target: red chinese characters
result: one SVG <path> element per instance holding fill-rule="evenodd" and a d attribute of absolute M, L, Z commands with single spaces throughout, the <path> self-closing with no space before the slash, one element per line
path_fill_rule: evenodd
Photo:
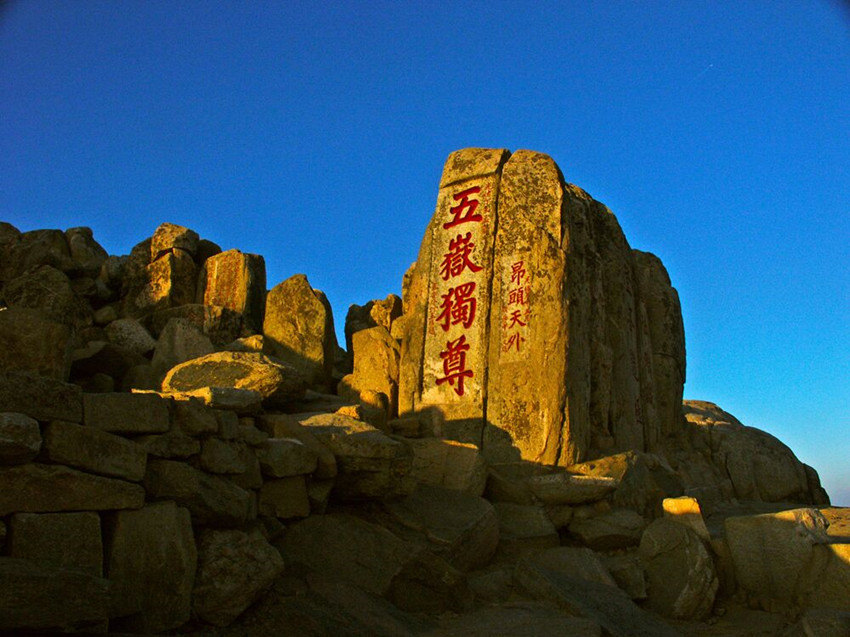
<path fill-rule="evenodd" d="M 465 269 L 469 269 L 473 273 L 480 271 L 481 267 L 473 263 L 470 258 L 475 246 L 472 240 L 472 234 L 468 231 L 465 236 L 458 234 L 455 239 L 450 240 L 449 245 L 449 251 L 445 253 L 441 266 L 441 275 L 444 281 L 459 276 Z"/>
<path fill-rule="evenodd" d="M 447 349 L 439 354 L 443 362 L 443 369 L 444 377 L 436 379 L 437 386 L 447 382 L 451 385 L 458 396 L 464 396 L 464 379 L 473 377 L 473 371 L 466 368 L 466 352 L 471 348 L 466 342 L 466 335 L 461 335 L 457 340 L 447 342 Z"/>
<path fill-rule="evenodd" d="M 476 282 L 469 282 L 449 289 L 448 293 L 442 296 L 443 302 L 441 306 L 442 312 L 437 319 L 444 331 L 448 331 L 451 325 L 461 325 L 465 328 L 469 328 L 474 320 L 477 302 L 476 298 L 472 296 L 476 288 Z"/>
<path fill-rule="evenodd" d="M 454 219 L 442 225 L 445 230 L 463 223 L 472 222 L 481 222 L 484 218 L 475 212 L 479 204 L 478 199 L 469 199 L 470 195 L 477 194 L 481 191 L 481 187 L 472 187 L 454 195 L 453 199 L 459 202 L 457 206 L 451 207 L 449 212 L 454 216 Z"/>
<path fill-rule="evenodd" d="M 439 271 L 441 279 L 451 285 L 445 293 L 440 292 L 440 312 L 434 321 L 449 338 L 439 355 L 442 362 L 442 376 L 436 378 L 436 385 L 448 384 L 458 396 L 465 396 L 465 382 L 474 377 L 475 371 L 469 366 L 471 345 L 467 340 L 467 332 L 475 325 L 477 302 L 477 282 L 469 279 L 483 269 L 476 261 L 475 255 L 476 241 L 480 233 L 477 229 L 485 218 L 478 209 L 481 201 L 476 197 L 482 190 L 479 185 L 465 189 L 453 195 L 452 200 L 457 203 L 448 208 L 450 220 L 442 224 L 443 229 L 449 229 L 466 224 L 456 235 L 449 235 L 448 248 L 442 258 Z"/>

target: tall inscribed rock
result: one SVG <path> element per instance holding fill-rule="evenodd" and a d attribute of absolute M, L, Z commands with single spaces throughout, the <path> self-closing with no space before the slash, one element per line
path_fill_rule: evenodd
<path fill-rule="evenodd" d="M 436 408 L 445 416 L 445 436 L 479 445 L 490 462 L 528 461 L 550 465 L 567 465 L 619 450 L 656 448 L 661 439 L 676 432 L 682 420 L 678 406 L 684 380 L 684 336 L 677 296 L 660 261 L 652 255 L 631 250 L 613 214 L 579 188 L 565 183 L 558 166 L 545 154 L 521 150 L 511 156 L 506 150 L 464 149 L 450 154 L 441 181 L 436 212 L 425 234 L 418 259 L 404 280 L 399 402 L 401 414 Z"/>

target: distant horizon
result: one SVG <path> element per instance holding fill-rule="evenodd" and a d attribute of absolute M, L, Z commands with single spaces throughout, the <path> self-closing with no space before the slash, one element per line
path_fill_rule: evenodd
<path fill-rule="evenodd" d="M 264 255 L 270 287 L 300 271 L 329 297 L 340 338 L 348 305 L 401 292 L 401 277 L 416 255 L 434 205 L 443 162 L 451 151 L 465 147 L 530 148 L 552 156 L 564 176 L 613 210 L 631 247 L 659 256 L 681 298 L 688 358 L 685 397 L 714 402 L 746 424 L 773 434 L 815 469 L 835 502 L 850 507 L 850 276 L 843 264 L 850 263 L 850 117 L 850 13 L 841 1 L 743 3 L 722 7 L 706 0 L 674 5 L 496 2 L 489 4 L 372 3 L 212 5 L 196 0 L 176 4 L 50 1 L 0 4 L 0 216 L 22 230 L 87 226 L 111 254 L 125 254 L 164 221 L 185 225 L 223 247 Z"/>

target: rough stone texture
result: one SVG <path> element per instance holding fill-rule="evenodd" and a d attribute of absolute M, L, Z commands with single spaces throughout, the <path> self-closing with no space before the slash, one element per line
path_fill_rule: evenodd
<path fill-rule="evenodd" d="M 68 325 L 51 319 L 36 310 L 20 307 L 11 307 L 0 311 L 0 369 L 35 373 L 63 381 L 68 380 L 71 362 L 72 344 L 72 332 Z"/>
<path fill-rule="evenodd" d="M 270 586 L 276 577 L 283 571 L 284 563 L 279 553 L 257 532 L 251 533 L 235 530 L 207 530 L 200 535 L 198 543 L 198 567 L 192 603 L 194 612 L 203 620 L 217 626 L 225 626 L 233 621 L 254 602 L 261 593 Z"/>
<path fill-rule="evenodd" d="M 107 251 L 94 240 L 91 228 L 85 227 L 77 227 L 66 230 L 64 234 L 67 242 L 71 259 L 73 263 L 73 274 L 94 277 L 98 275 L 104 263 L 108 257 Z"/>
<path fill-rule="evenodd" d="M 8 553 L 11 557 L 29 560 L 42 566 L 65 568 L 77 570 L 98 577 L 103 576 L 103 550 L 100 517 L 94 512 L 77 512 L 73 513 L 18 513 L 11 516 Z"/>
<path fill-rule="evenodd" d="M 164 391 L 186 392 L 206 387 L 226 387 L 255 390 L 262 395 L 264 404 L 269 407 L 281 406 L 302 397 L 305 389 L 305 380 L 294 367 L 274 360 L 264 354 L 244 352 L 218 352 L 190 360 L 171 369 L 163 380 L 162 386 Z"/>
<path fill-rule="evenodd" d="M 112 379 L 113 383 L 122 382 L 127 378 L 131 368 L 147 365 L 147 360 L 140 355 L 134 353 L 127 349 L 104 340 L 88 341 L 84 347 L 74 350 L 72 357 L 71 370 L 71 377 L 75 379 L 87 378 L 92 380 L 100 375 L 107 375 Z M 92 388 L 88 388 L 86 393 L 94 393 Z M 108 391 L 113 391 L 111 387 Z"/>
<path fill-rule="evenodd" d="M 299 422 L 335 455 L 339 474 L 333 493 L 341 499 L 387 498 L 410 494 L 415 484 L 409 476 L 414 454 L 406 443 L 389 437 L 370 425 L 340 414 L 318 414 L 304 419 Z"/>
<path fill-rule="evenodd" d="M 203 442 L 200 458 L 200 466 L 206 471 L 217 474 L 242 474 L 248 469 L 242 458 L 242 452 L 246 445 L 240 442 L 232 441 L 226 441 L 215 438 L 209 438 Z"/>
<path fill-rule="evenodd" d="M 427 633 L 428 637 L 463 637 L 491 635 L 502 635 L 514 637 L 538 637 L 544 635 L 568 635 L 572 637 L 601 637 L 602 633 L 599 625 L 591 619 L 569 616 L 544 604 L 525 602 L 512 602 L 504 606 L 483 608 L 457 617 L 451 616 L 440 618 L 440 629 Z"/>
<path fill-rule="evenodd" d="M 616 637 L 672 637 L 680 634 L 651 615 L 639 609 L 625 593 L 617 588 L 596 582 L 579 579 L 552 570 L 523 559 L 518 566 L 515 575 L 516 582 L 533 598 L 552 603 L 572 615 L 587 617 L 598 623 L 609 636 Z"/>
<path fill-rule="evenodd" d="M 174 409 L 174 424 L 177 429 L 190 436 L 203 436 L 209 434 L 214 434 L 218 432 L 218 423 L 215 413 L 196 400 L 190 399 L 191 400 L 176 402 Z"/>
<path fill-rule="evenodd" d="M 528 555 L 521 559 L 576 579 L 594 582 L 616 588 L 617 584 L 599 558 L 592 550 L 586 548 L 572 547 L 559 547 L 549 549 L 536 553 Z"/>
<path fill-rule="evenodd" d="M 327 389 L 331 383 L 334 357 L 337 345 L 331 308 L 324 294 L 312 288 L 304 274 L 297 274 L 277 285 L 267 294 L 263 326 L 264 346 L 265 352 L 293 366 L 306 378 L 310 386 Z"/>
<path fill-rule="evenodd" d="M 823 500 L 823 494 L 815 473 L 813 481 L 809 477 L 810 471 L 799 461 L 788 447 L 771 435 L 755 428 L 744 426 L 733 416 L 712 403 L 701 401 L 684 401 L 684 411 L 687 422 L 687 442 L 667 452 L 682 477 L 687 493 L 709 503 L 734 497 L 743 500 L 810 503 Z M 727 483 L 731 488 L 725 489 Z"/>
<path fill-rule="evenodd" d="M 154 350 L 156 346 L 156 342 L 146 329 L 139 321 L 129 318 L 125 318 L 116 320 L 108 324 L 105 329 L 107 337 L 109 341 L 136 354 L 143 356 Z"/>
<path fill-rule="evenodd" d="M 488 326 L 489 284 L 493 274 L 493 232 L 496 222 L 496 204 L 501 168 L 508 155 L 505 150 L 465 149 L 451 154 L 444 169 L 434 217 L 426 230 L 428 247 L 420 251 L 422 260 L 412 278 L 424 277 L 425 282 L 411 281 L 408 289 L 416 288 L 422 296 L 415 302 L 414 316 L 406 324 L 407 349 L 402 344 L 402 356 L 412 355 L 413 375 L 404 381 L 407 386 L 402 413 L 433 405 L 442 408 L 446 416 L 447 438 L 480 445 L 485 424 L 482 420 L 486 398 L 486 371 L 488 356 Z M 445 306 L 458 297 L 467 299 L 467 311 L 454 315 Z"/>
<path fill-rule="evenodd" d="M 221 306 L 232 310 L 241 316 L 244 329 L 250 334 L 257 334 L 262 332 L 265 305 L 266 285 L 265 261 L 262 256 L 254 254 L 246 254 L 234 249 L 210 257 L 206 260 L 201 275 L 202 286 L 197 295 L 202 298 L 203 304 Z"/>
<path fill-rule="evenodd" d="M 344 395 L 351 391 L 359 397 L 365 391 L 381 392 L 389 398 L 389 418 L 396 417 L 398 410 L 399 346 L 383 326 L 356 331 L 352 336 L 354 362 L 353 373 L 343 378 L 339 394 Z"/>
<path fill-rule="evenodd" d="M 192 256 L 197 252 L 199 237 L 197 233 L 185 227 L 170 223 L 162 223 L 156 230 L 151 239 L 150 252 L 151 262 L 155 261 L 168 252 L 177 249 L 185 251 Z"/>
<path fill-rule="evenodd" d="M 559 537 L 556 530 L 541 507 L 524 505 L 502 502 L 493 503 L 499 522 L 499 554 L 503 557 L 513 557 L 529 551 L 551 548 L 559 545 Z"/>
<path fill-rule="evenodd" d="M 24 414 L 5 412 L 0 414 L 0 465 L 23 464 L 35 458 L 41 448 L 42 440 L 38 422 Z"/>
<path fill-rule="evenodd" d="M 827 520 L 821 512 L 815 509 L 802 508 L 773 513 L 750 516 L 729 517 L 724 521 L 725 535 L 733 561 L 737 583 L 747 594 L 765 610 L 780 610 L 804 606 L 818 598 L 811 593 L 819 581 L 825 581 L 824 570 L 830 562 L 827 529 Z M 846 609 L 850 610 L 850 603 L 845 590 Z M 842 567 L 846 579 L 847 565 L 846 560 Z"/>
<path fill-rule="evenodd" d="M 83 426 L 62 421 L 53 421 L 45 429 L 43 446 L 47 458 L 52 461 L 99 474 L 139 482 L 144 476 L 147 457 L 145 450 L 134 442 L 89 426 Z"/>
<path fill-rule="evenodd" d="M 190 254 L 182 250 L 177 249 L 162 256 L 145 267 L 139 274 L 134 286 L 128 292 L 124 300 L 124 313 L 130 316 L 139 317 L 151 312 L 193 303 L 195 298 L 197 268 Z"/>
<path fill-rule="evenodd" d="M 69 628 L 107 619 L 109 615 L 109 581 L 75 570 L 41 566 L 30 561 L 0 556 L 0 581 L 4 582 L 0 590 L 0 630 L 24 629 Z"/>
<path fill-rule="evenodd" d="M 307 517 L 312 512 L 303 474 L 284 478 L 267 480 L 262 485 L 259 492 L 259 510 L 260 514 L 282 519 L 299 518 Z"/>
<path fill-rule="evenodd" d="M 106 555 L 108 576 L 112 587 L 113 615 L 125 617 L 117 625 L 123 631 L 153 633 L 177 628 L 189 619 L 191 598 L 197 563 L 197 555 L 189 511 L 170 502 L 151 503 L 139 510 L 118 512 L 110 522 Z"/>
<path fill-rule="evenodd" d="M 67 276 L 59 270 L 47 264 L 27 271 L 6 283 L 2 290 L 2 298 L 8 306 L 33 309 L 43 313 L 45 317 L 61 323 L 72 324 L 84 324 L 90 317 L 90 308 L 75 293 Z"/>
<path fill-rule="evenodd" d="M 686 496 L 682 496 L 677 498 L 668 498 L 664 499 L 662 504 L 665 517 L 675 522 L 686 525 L 692 530 L 705 542 L 710 542 L 710 536 L 704 520 L 701 511 L 698 501 L 694 498 Z"/>
<path fill-rule="evenodd" d="M 353 333 L 379 326 L 384 327 L 388 333 L 392 333 L 392 325 L 402 314 L 402 301 L 396 294 L 390 294 L 383 300 L 371 300 L 363 306 L 352 304 L 349 308 L 345 321 L 344 331 L 346 340 L 346 348 L 349 352 L 353 352 L 352 341 Z"/>
<path fill-rule="evenodd" d="M 15 512 L 42 512 L 87 510 L 134 509 L 142 506 L 145 496 L 144 490 L 138 485 L 116 479 L 92 475 L 57 465 L 28 464 L 20 466 L 0 469 L 0 516 Z"/>
<path fill-rule="evenodd" d="M 332 451 L 312 433 L 310 429 L 301 425 L 296 417 L 282 414 L 277 415 L 265 414 L 260 416 L 259 421 L 261 428 L 273 438 L 293 438 L 298 440 L 315 453 L 317 457 L 317 466 L 314 474 L 314 478 L 325 479 L 334 478 L 337 474 L 338 470 L 336 458 Z"/>
<path fill-rule="evenodd" d="M 348 515 L 333 514 L 312 516 L 291 526 L 278 545 L 286 562 L 302 564 L 321 574 L 350 583 L 371 594 L 384 595 L 388 592 L 393 579 L 411 556 L 411 545 L 401 540 L 389 531 L 381 527 Z M 351 559 L 354 554 L 358 559 Z"/>
<path fill-rule="evenodd" d="M 637 545 L 647 524 L 641 515 L 629 509 L 615 509 L 608 513 L 585 519 L 574 519 L 569 526 L 569 532 L 585 545 L 595 550 L 612 550 Z"/>
<path fill-rule="evenodd" d="M 632 451 L 600 458 L 570 467 L 570 472 L 596 477 L 608 477 L 616 479 L 619 484 L 610 499 L 615 506 L 633 509 L 651 517 L 661 514 L 661 503 L 665 497 L 674 497 L 682 494 L 682 484 L 678 476 L 662 456 Z"/>
<path fill-rule="evenodd" d="M 200 453 L 201 449 L 200 441 L 180 431 L 174 430 L 164 434 L 147 435 L 136 437 L 133 441 L 145 452 L 153 456 L 170 459 L 184 459 Z"/>
<path fill-rule="evenodd" d="M 602 555 L 600 559 L 618 586 L 628 594 L 633 600 L 644 600 L 647 596 L 647 585 L 645 568 L 636 550 L 616 554 Z"/>
<path fill-rule="evenodd" d="M 409 497 L 384 503 L 385 510 L 400 524 L 398 536 L 413 539 L 404 533 L 411 530 L 418 532 L 432 551 L 460 570 L 467 571 L 485 566 L 493 556 L 499 541 L 499 523 L 493 506 L 482 498 L 438 487 L 420 485 Z"/>
<path fill-rule="evenodd" d="M 718 582 L 712 558 L 699 536 L 691 528 L 667 518 L 656 520 L 647 527 L 641 539 L 639 552 L 644 562 L 648 581 L 648 606 L 666 616 L 678 619 L 703 619 L 711 612 L 718 586 Z"/>
<path fill-rule="evenodd" d="M 528 485 L 535 497 L 545 504 L 581 504 L 598 500 L 604 497 L 618 486 L 618 481 L 614 478 L 601 476 L 599 477 L 579 475 L 557 472 L 529 478 Z"/>
<path fill-rule="evenodd" d="M 483 494 L 487 479 L 487 467 L 478 449 L 475 445 L 437 438 L 425 438 L 408 441 L 413 451 L 413 463 L 410 476 L 418 483 L 441 487 L 479 496 Z"/>
<path fill-rule="evenodd" d="M 184 463 L 170 460 L 150 459 L 144 481 L 145 489 L 152 498 L 174 500 L 177 504 L 186 508 L 191 512 L 193 523 L 202 525 L 237 526 L 244 524 L 251 516 L 251 495 L 245 490 L 220 477 L 209 475 Z"/>
<path fill-rule="evenodd" d="M 168 309 L 158 310 L 145 317 L 143 321 L 153 335 L 158 336 L 171 318 L 186 319 L 210 338 L 214 345 L 221 347 L 239 337 L 242 330 L 242 318 L 237 312 L 221 306 L 210 306 L 198 304 L 188 304 Z"/>
<path fill-rule="evenodd" d="M 316 469 L 318 458 L 316 452 L 299 440 L 291 438 L 269 438 L 257 451 L 257 455 L 263 474 L 269 477 L 278 478 L 312 473 Z"/>
<path fill-rule="evenodd" d="M 4 241 L 6 254 L 1 265 L 0 280 L 8 281 L 33 268 L 44 265 L 48 265 L 65 272 L 71 271 L 74 266 L 64 234 L 58 230 L 35 230 L 16 234 L 13 227 L 11 233 L 7 233 Z"/>
<path fill-rule="evenodd" d="M 87 394 L 83 396 L 85 426 L 113 433 L 132 434 L 162 433 L 170 430 L 168 403 L 158 395 L 150 393 L 127 394 L 123 393 L 111 393 L 109 394 Z"/>
<path fill-rule="evenodd" d="M 214 409 L 230 411 L 240 414 L 254 414 L 262 411 L 262 402 L 263 396 L 258 392 L 254 390 L 229 387 L 202 387 L 194 390 L 181 392 L 165 392 L 170 396 L 179 400 L 195 400 L 201 404 Z"/>
<path fill-rule="evenodd" d="M 45 421 L 56 419 L 77 422 L 82 421 L 82 391 L 79 386 L 25 373 L 0 371 L 0 412 L 16 412 L 25 414 L 38 420 Z"/>
<path fill-rule="evenodd" d="M 426 231 L 417 262 L 405 277 L 401 324 L 400 413 L 407 414 L 433 404 L 446 412 L 446 437 L 481 444 L 485 457 L 494 462 L 530 461 L 568 466 L 589 458 L 627 449 L 654 450 L 668 433 L 676 432 L 682 418 L 673 406 L 684 382 L 684 346 L 676 294 L 655 257 L 634 255 L 612 213 L 577 187 L 565 184 L 556 165 L 546 155 L 520 150 L 508 159 L 506 150 L 465 149 L 452 154 L 446 165 L 435 215 Z M 447 270 L 445 257 L 471 245 L 476 247 L 465 254 L 472 265 Z M 486 402 L 487 424 L 480 422 Z M 456 391 L 464 378 L 464 395 Z M 487 387 L 481 384 L 487 366 Z M 477 319 L 471 318 L 473 298 Z"/>

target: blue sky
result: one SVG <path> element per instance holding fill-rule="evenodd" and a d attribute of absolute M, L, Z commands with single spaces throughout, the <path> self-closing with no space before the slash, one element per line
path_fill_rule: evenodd
<path fill-rule="evenodd" d="M 770 431 L 818 469 L 835 503 L 850 505 L 850 178 L 850 10 L 839 0 L 637 2 L 210 2 L 13 0 L 0 5 L 0 217 L 23 230 L 89 225 L 109 253 L 124 254 L 165 220 L 186 225 L 215 242 L 265 256 L 270 287 L 298 271 L 329 295 L 340 330 L 348 305 L 397 292 L 434 208 L 441 166 L 450 151 L 469 146 L 528 148 L 551 154 L 567 177 L 614 210 L 632 246 L 661 256 L 682 299 L 688 351 L 686 397 L 713 400 L 748 424 Z"/>

